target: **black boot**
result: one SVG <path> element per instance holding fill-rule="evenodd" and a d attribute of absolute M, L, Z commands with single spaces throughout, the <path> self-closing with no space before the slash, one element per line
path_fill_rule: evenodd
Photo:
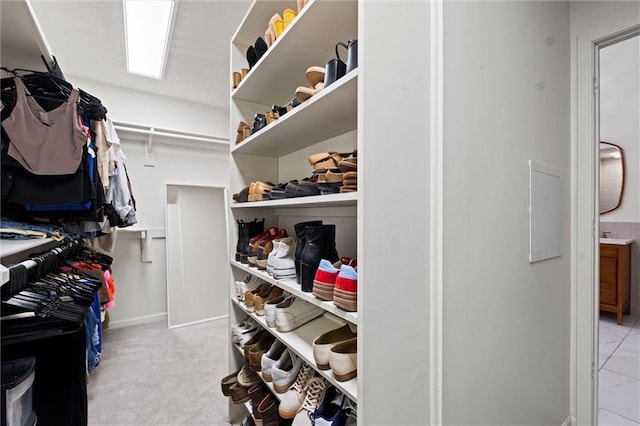
<path fill-rule="evenodd" d="M 250 246 L 249 244 L 252 237 L 261 233 L 264 232 L 264 227 L 265 220 L 264 218 L 259 222 L 256 218 L 251 222 L 246 223 L 248 236 L 242 243 L 242 245 L 240 248 L 240 262 L 246 264 L 248 263 L 247 259 L 248 253 Z"/>
<path fill-rule="evenodd" d="M 316 225 L 316 226 L 306 226 L 306 242 L 301 257 L 301 281 L 302 291 L 307 292 L 312 292 L 315 274 L 321 259 L 326 259 L 333 263 L 339 259 L 335 246 L 335 225 Z"/>
<path fill-rule="evenodd" d="M 301 282 L 300 261 L 303 249 L 305 244 L 306 234 L 306 226 L 310 226 L 323 225 L 321 220 L 316 221 L 311 221 L 298 223 L 294 225 L 297 240 L 295 252 L 295 259 L 296 281 L 299 285 Z"/>
<path fill-rule="evenodd" d="M 235 260 L 240 263 L 242 248 L 247 246 L 250 237 L 249 234 L 249 223 L 245 223 L 242 219 L 237 220 L 238 228 L 238 240 L 236 248 Z"/>

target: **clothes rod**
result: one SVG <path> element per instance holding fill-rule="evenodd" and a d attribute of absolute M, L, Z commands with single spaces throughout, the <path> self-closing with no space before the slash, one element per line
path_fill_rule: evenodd
<path fill-rule="evenodd" d="M 116 130 L 126 132 L 156 136 L 169 137 L 193 141 L 215 143 L 220 143 L 228 144 L 229 139 L 220 137 L 191 134 L 184 132 L 180 132 L 162 129 L 158 129 L 153 127 L 143 128 L 132 127 L 124 123 L 114 122 L 114 126 Z"/>

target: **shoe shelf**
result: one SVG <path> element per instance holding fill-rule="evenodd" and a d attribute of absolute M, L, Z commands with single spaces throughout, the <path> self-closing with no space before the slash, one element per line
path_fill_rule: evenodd
<path fill-rule="evenodd" d="M 236 261 L 231 261 L 231 265 L 248 273 L 254 275 L 271 284 L 279 287 L 291 294 L 307 302 L 320 307 L 324 310 L 338 317 L 355 325 L 358 325 L 358 319 L 357 312 L 348 312 L 336 307 L 331 301 L 323 301 L 317 298 L 311 293 L 303 292 L 300 285 L 293 279 L 277 280 L 267 273 L 248 266 Z"/>
<path fill-rule="evenodd" d="M 358 70 L 355 69 L 328 87 L 324 89 L 267 126 L 231 148 L 232 153 L 252 154 L 273 157 L 279 157 L 353 130 L 357 129 L 357 108 L 353 107 L 357 104 L 357 84 Z M 294 97 L 295 87 L 292 87 L 290 98 Z M 276 102 L 271 100 L 270 105 Z"/>
<path fill-rule="evenodd" d="M 353 401 L 357 403 L 357 377 L 345 382 L 341 382 L 335 379 L 332 370 L 321 370 L 317 368 L 313 355 L 313 349 L 312 342 L 318 336 L 328 331 L 341 326 L 343 324 L 337 318 L 327 313 L 289 332 L 283 333 L 274 328 L 269 327 L 264 316 L 259 316 L 254 313 L 248 311 L 244 305 L 233 297 L 231 302 L 243 311 L 246 315 L 250 316 L 262 327 L 267 330 L 283 343 L 306 363 L 310 365 L 318 374 L 327 380 Z"/>
<path fill-rule="evenodd" d="M 296 416 L 293 420 L 293 425 L 309 425 L 309 421 L 308 412 L 305 410 L 301 410 Z M 257 372 L 258 375 L 271 392 L 277 399 L 281 401 L 282 394 L 276 392 L 272 382 L 265 381 L 263 377 L 261 372 Z M 244 352 L 242 348 L 236 344 L 232 344 L 238 353 L 242 356 L 244 356 Z M 250 401 L 244 402 L 244 404 L 248 411 L 252 414 L 252 406 Z"/>
<path fill-rule="evenodd" d="M 325 66 L 328 60 L 335 57 L 334 47 L 339 40 L 343 42 L 357 38 L 357 19 L 358 5 L 356 0 L 343 1 L 311 0 L 300 12 L 292 22 L 277 39 L 232 93 L 232 99 L 245 100 L 264 105 L 283 104 L 292 99 L 298 86 L 309 86 L 304 73 L 311 66 Z M 241 56 L 246 55 L 247 48 L 255 43 L 256 37 L 264 37 L 270 18 L 276 13 L 281 14 L 286 7 L 296 10 L 296 2 L 292 0 L 283 2 L 256 0 L 233 37 L 231 43 Z M 248 66 L 245 57 L 240 63 L 231 64 L 236 71 Z"/>
<path fill-rule="evenodd" d="M 256 202 L 244 202 L 242 203 L 232 202 L 231 207 L 233 209 L 258 208 L 273 207 L 283 208 L 290 207 L 294 208 L 315 207 L 357 207 L 358 193 L 356 191 L 351 193 L 343 193 L 290 198 L 275 200 L 268 200 Z"/>

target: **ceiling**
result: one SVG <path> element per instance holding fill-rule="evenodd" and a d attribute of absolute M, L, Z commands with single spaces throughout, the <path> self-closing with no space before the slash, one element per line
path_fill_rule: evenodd
<path fill-rule="evenodd" d="M 177 13 L 164 78 L 159 80 L 128 74 L 126 70 L 122 0 L 92 0 L 72 1 L 30 0 L 35 13 L 53 53 L 66 77 L 73 83 L 71 76 L 83 78 L 124 87 L 225 108 L 229 105 L 230 72 L 229 57 L 231 38 L 250 6 L 252 0 L 179 0 L 177 7 Z"/>

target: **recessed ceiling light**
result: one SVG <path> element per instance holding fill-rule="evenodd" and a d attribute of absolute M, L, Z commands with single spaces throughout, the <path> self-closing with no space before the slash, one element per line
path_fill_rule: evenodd
<path fill-rule="evenodd" d="M 123 0 L 125 23 L 126 55 L 127 71 L 130 73 L 158 79 L 162 78 L 168 54 L 168 47 L 174 20 L 174 13 L 175 5 L 173 0 Z"/>

